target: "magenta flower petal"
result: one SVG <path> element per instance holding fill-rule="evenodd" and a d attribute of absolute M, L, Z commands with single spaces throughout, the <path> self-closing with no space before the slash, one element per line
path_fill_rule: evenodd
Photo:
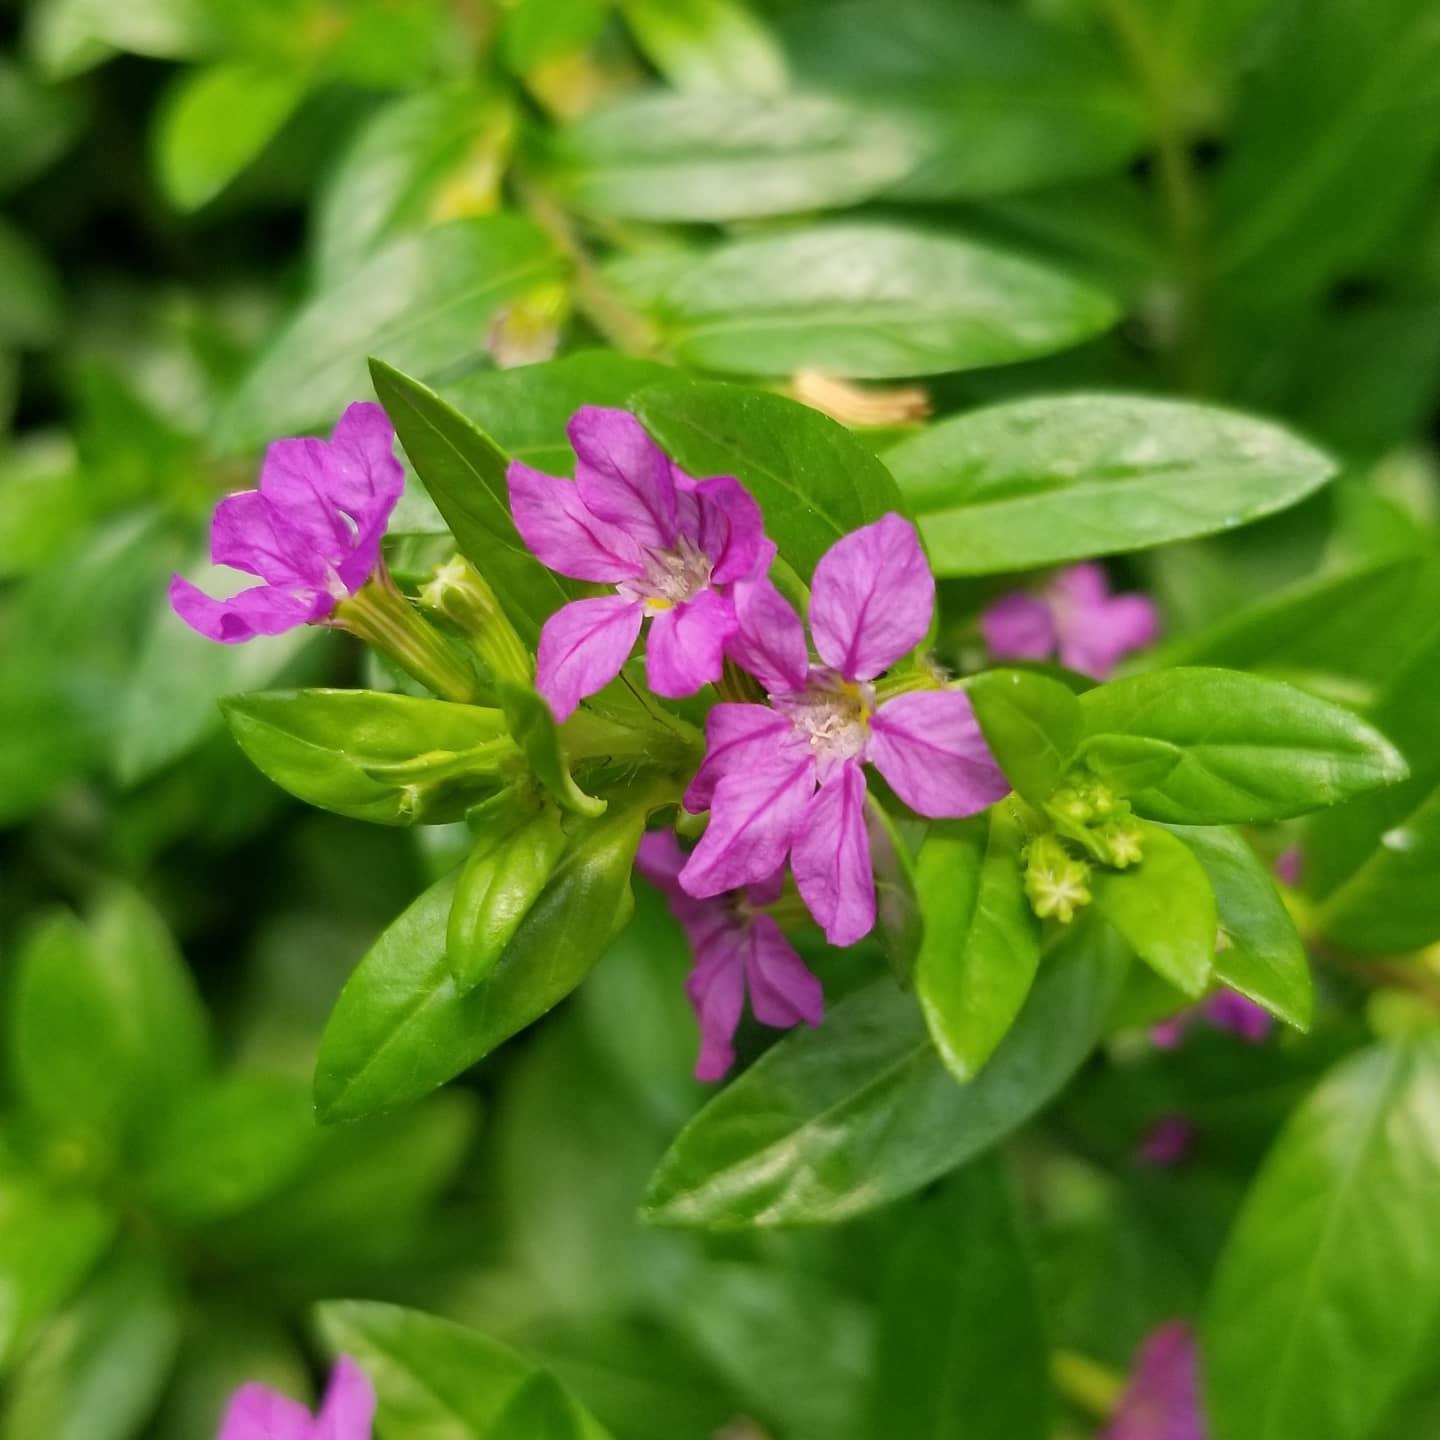
<path fill-rule="evenodd" d="M 326 595 L 297 595 L 269 585 L 251 587 L 227 599 L 214 599 L 182 577 L 174 576 L 170 584 L 169 599 L 174 612 L 193 629 L 210 639 L 228 644 L 241 643 L 259 636 L 283 633 L 299 625 L 320 619 L 333 608 L 335 601 Z"/>
<path fill-rule="evenodd" d="M 1037 596 L 1015 591 L 1003 596 L 985 608 L 980 617 L 980 627 L 987 650 L 996 659 L 1017 659 L 1042 660 L 1053 654 L 1059 645 L 1050 607 Z"/>
<path fill-rule="evenodd" d="M 642 876 L 669 898 L 684 895 L 679 886 L 678 876 L 686 857 L 674 832 L 668 829 L 647 832 L 642 838 L 636 852 L 635 867 Z"/>
<path fill-rule="evenodd" d="M 764 763 L 784 748 L 799 749 L 792 741 L 792 728 L 785 718 L 766 706 L 731 702 L 714 705 L 706 717 L 706 753 L 700 768 L 685 792 L 683 803 L 687 810 L 697 814 L 709 808 L 717 783 L 728 771 Z"/>
<path fill-rule="evenodd" d="M 598 519 L 621 528 L 640 545 L 664 549 L 672 548 L 677 536 L 676 492 L 669 459 L 650 437 L 636 416 L 625 410 L 588 406 L 576 411 L 566 430 L 577 457 L 576 488 L 586 508 Z"/>
<path fill-rule="evenodd" d="M 751 920 L 746 973 L 752 1009 L 757 1019 L 768 1026 L 787 1028 L 800 1023 L 818 1027 L 823 1017 L 824 1002 L 821 982 L 809 969 L 771 916 L 760 915 Z"/>
<path fill-rule="evenodd" d="M 1199 1402 L 1198 1361 L 1195 1343 L 1187 1325 L 1175 1321 L 1156 1330 L 1143 1342 L 1130 1383 L 1102 1440 L 1206 1440 L 1207 1430 Z"/>
<path fill-rule="evenodd" d="M 1303 853 L 1299 845 L 1289 845 L 1275 859 L 1273 869 L 1275 876 L 1287 886 L 1296 887 L 1300 885 L 1303 877 L 1304 863 Z"/>
<path fill-rule="evenodd" d="M 544 474 L 513 460 L 506 473 L 513 520 L 526 545 L 546 567 L 575 579 L 613 583 L 642 576 L 644 568 L 638 542 L 623 529 L 596 516 L 587 508 L 575 483 Z"/>
<path fill-rule="evenodd" d="M 1262 1043 L 1268 1036 L 1274 1023 L 1270 1014 L 1259 1005 L 1233 990 L 1223 989 L 1206 998 L 1203 1004 L 1205 1018 L 1216 1028 L 1230 1032 L 1251 1044 Z"/>
<path fill-rule="evenodd" d="M 1155 1048 L 1167 1051 L 1177 1049 L 1182 1042 L 1186 1031 L 1193 1022 L 1193 1010 L 1187 1009 L 1170 1018 L 1149 1026 L 1149 1040 Z"/>
<path fill-rule="evenodd" d="M 931 818 L 957 818 L 977 813 L 1007 795 L 1011 787 L 991 755 L 967 697 L 961 691 L 923 691 L 900 695 L 884 703 L 872 718 L 868 756 L 903 802 L 918 814 Z"/>
<path fill-rule="evenodd" d="M 1054 574 L 1046 588 L 1048 594 L 1077 613 L 1085 613 L 1097 609 L 1106 603 L 1111 593 L 1109 579 L 1102 565 L 1094 561 L 1083 561 L 1067 567 Z"/>
<path fill-rule="evenodd" d="M 375 403 L 354 403 L 347 408 L 333 431 L 330 446 L 333 469 L 333 497 L 340 507 L 354 519 L 360 528 L 367 528 L 379 510 L 388 517 L 404 490 L 404 470 L 394 453 L 394 431 L 383 409 Z"/>
<path fill-rule="evenodd" d="M 710 822 L 680 875 L 685 892 L 700 899 L 766 879 L 783 864 L 805 816 L 815 785 L 815 761 L 808 751 L 787 747 L 725 770 L 710 799 Z"/>
<path fill-rule="evenodd" d="M 719 476 L 691 483 L 691 489 L 679 496 L 682 528 L 699 550 L 710 558 L 712 564 L 711 581 L 715 584 L 730 584 L 757 573 L 764 555 L 768 566 L 767 544 L 765 540 L 762 513 L 758 504 L 745 488 L 733 477 Z"/>
<path fill-rule="evenodd" d="M 313 1440 L 312 1416 L 305 1406 L 258 1383 L 247 1383 L 234 1392 L 224 1414 L 218 1434 L 218 1440 Z"/>
<path fill-rule="evenodd" d="M 852 761 L 836 765 L 805 810 L 791 856 L 791 866 L 799 893 L 830 943 L 841 946 L 852 944 L 873 929 L 875 917 L 875 895 L 869 843 L 864 821 L 866 786 L 861 764 Z"/>
<path fill-rule="evenodd" d="M 726 646 L 735 662 L 755 677 L 768 692 L 775 694 L 798 691 L 804 688 L 808 671 L 808 653 L 803 625 L 799 617 L 770 580 L 763 575 L 736 583 L 733 590 L 736 629 Z"/>
<path fill-rule="evenodd" d="M 293 512 L 283 509 L 257 491 L 242 491 L 224 497 L 217 503 L 211 523 L 211 561 L 262 578 L 272 585 L 327 589 L 331 564 L 326 557 L 340 555 L 340 542 L 333 542 L 325 531 L 296 527 Z"/>
<path fill-rule="evenodd" d="M 1159 632 L 1158 611 L 1148 597 L 1138 594 L 1116 596 L 1062 623 L 1058 658 L 1070 668 L 1098 679 L 1108 678 L 1121 658 L 1153 643 Z"/>
<path fill-rule="evenodd" d="M 332 1370 L 325 1398 L 313 1430 L 314 1440 L 370 1440 L 376 1402 L 374 1387 L 363 1370 L 347 1356 L 340 1356 Z"/>
<path fill-rule="evenodd" d="M 1189 1152 L 1194 1140 L 1194 1127 L 1188 1119 L 1180 1115 L 1167 1115 L 1159 1118 L 1148 1130 L 1136 1152 L 1136 1160 L 1141 1164 L 1158 1168 L 1169 1168 L 1181 1162 Z"/>
<path fill-rule="evenodd" d="M 810 612 L 811 631 L 819 656 L 848 680 L 869 680 L 882 673 L 925 638 L 934 612 L 935 583 L 913 526 L 898 515 L 890 514 L 839 539 L 821 558 L 814 571 Z"/>
<path fill-rule="evenodd" d="M 696 1012 L 701 1034 L 701 1046 L 694 1073 L 697 1079 L 710 1083 L 723 1078 L 734 1062 L 733 1038 L 743 1007 L 745 974 L 742 954 L 744 938 L 736 931 L 727 931 L 702 949 L 697 948 L 696 960 L 686 984 L 686 991 Z"/>
<path fill-rule="evenodd" d="M 731 602 L 709 588 L 653 617 L 646 644 L 647 680 L 652 691 L 669 699 L 692 695 L 721 676 L 726 642 L 736 626 Z"/>
<path fill-rule="evenodd" d="M 573 713 L 580 700 L 598 691 L 616 677 L 632 651 L 643 621 L 643 607 L 618 595 L 571 602 L 552 615 L 543 626 L 538 649 L 536 687 L 549 704 L 557 721 L 562 723 Z"/>

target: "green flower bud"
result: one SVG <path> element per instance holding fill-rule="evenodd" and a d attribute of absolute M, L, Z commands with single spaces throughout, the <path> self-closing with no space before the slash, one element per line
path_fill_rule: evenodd
<path fill-rule="evenodd" d="M 1088 885 L 1090 867 L 1085 862 L 1072 857 L 1058 838 L 1043 834 L 1033 840 L 1027 850 L 1024 886 L 1032 908 L 1041 919 L 1052 917 L 1069 924 L 1077 910 L 1090 902 L 1091 894 Z"/>
<path fill-rule="evenodd" d="M 534 659 L 504 612 L 492 588 L 467 560 L 457 555 L 434 571 L 431 578 L 419 591 L 420 606 L 445 618 L 466 637 L 472 649 L 490 675 L 528 688 L 533 681 Z"/>
<path fill-rule="evenodd" d="M 1124 869 L 1143 860 L 1143 839 L 1141 830 L 1135 822 L 1129 819 L 1113 821 L 1099 828 L 1094 834 L 1100 857 L 1105 863 L 1118 869 Z"/>
<path fill-rule="evenodd" d="M 1067 828 L 1085 826 L 1095 814 L 1089 797 L 1078 786 L 1065 786 L 1055 792 L 1045 804 L 1046 810 Z"/>

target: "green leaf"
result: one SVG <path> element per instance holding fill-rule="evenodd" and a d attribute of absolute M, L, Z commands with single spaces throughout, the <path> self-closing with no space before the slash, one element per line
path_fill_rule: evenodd
<path fill-rule="evenodd" d="M 206 1071 L 209 1051 L 208 1023 L 189 974 L 163 921 L 138 894 L 117 888 L 107 892 L 88 928 L 64 911 L 41 922 L 17 956 L 11 1027 L 11 1054 L 17 1091 L 32 1112 L 61 1133 L 80 1133 L 84 1144 L 118 1152 L 173 1106 L 180 1095 Z"/>
<path fill-rule="evenodd" d="M 1228 286 L 1271 303 L 1313 292 L 1369 256 L 1424 191 L 1440 143 L 1440 35 L 1429 0 L 1375 0 L 1358 9 L 1346 0 L 1310 0 L 1286 5 L 1249 73 L 1216 195 L 1218 266 Z"/>
<path fill-rule="evenodd" d="M 35 173 L 42 170 L 62 152 L 73 134 L 78 113 L 73 96 L 61 88 L 42 84 L 7 56 L 0 59 L 0 134 L 7 136 L 7 144 L 0 158 L 0 193 L 7 193 Z"/>
<path fill-rule="evenodd" d="M 5 1298 L 0 1310 L 0 1369 L 4 1369 L 35 1328 L 77 1288 L 111 1242 L 116 1228 L 115 1218 L 88 1196 L 54 1193 L 28 1175 L 0 1174 L 0 1294 Z"/>
<path fill-rule="evenodd" d="M 525 547 L 510 515 L 506 482 L 507 456 L 483 431 L 425 386 L 380 361 L 372 361 L 371 370 L 375 390 L 393 423 L 405 451 L 451 530 L 462 553 L 492 585 L 512 623 L 531 646 L 535 646 L 544 619 L 581 592 L 574 584 L 542 566 Z"/>
<path fill-rule="evenodd" d="M 1250 846 L 1237 834 L 1223 828 L 1167 826 L 1187 845 L 1207 872 L 1214 894 L 1221 928 L 1229 941 L 1214 957 L 1215 977 L 1299 1030 L 1309 1029 L 1313 1006 L 1313 988 L 1305 949 L 1294 923 L 1267 870 Z"/>
<path fill-rule="evenodd" d="M 732 94 L 679 94 L 659 92 L 631 97 L 595 112 L 558 133 L 548 150 L 548 181 L 568 204 L 583 210 L 644 220 L 720 221 L 842 207 L 869 198 L 906 174 L 914 162 L 905 132 L 882 116 L 867 116 L 845 101 L 820 95 L 756 95 L 738 91 Z"/>
<path fill-rule="evenodd" d="M 1090 736 L 1079 748 L 1078 758 L 1093 774 L 1121 796 L 1130 796 L 1158 785 L 1166 779 L 1182 758 L 1183 751 L 1168 742 L 1143 736 L 1102 734 Z"/>
<path fill-rule="evenodd" d="M 998 1159 L 973 1162 L 947 1182 L 941 1193 L 918 1209 L 885 1275 L 868 1433 L 872 1440 L 1043 1440 L 1051 1433 L 1047 1338 L 1037 1287 L 1009 1180 Z"/>
<path fill-rule="evenodd" d="M 511 734 L 523 752 L 533 772 L 560 807 L 572 813 L 593 818 L 604 812 L 607 802 L 585 792 L 574 780 L 562 748 L 561 735 L 547 701 L 533 689 L 498 680 L 497 693 Z"/>
<path fill-rule="evenodd" d="M 606 949 L 629 894 L 629 875 L 650 802 L 639 796 L 626 805 L 620 795 L 605 816 L 584 826 L 494 967 L 476 988 L 462 995 L 446 962 L 446 932 L 456 876 L 443 878 L 420 896 L 383 934 L 346 984 L 322 1037 L 315 1078 L 316 1105 L 322 1122 L 359 1118 L 411 1102 L 481 1059 L 499 1044 L 544 1014 L 577 986 Z"/>
<path fill-rule="evenodd" d="M 7 348 L 49 345 L 56 339 L 60 328 L 62 299 L 59 279 L 46 258 L 21 231 L 0 219 L 0 345 Z"/>
<path fill-rule="evenodd" d="M 1278 426 L 1223 409 L 1186 402 L 1099 394 L 1082 394 L 1002 403 L 945 420 L 887 451 L 885 457 L 922 531 L 938 575 L 974 575 L 1016 570 L 1148 547 L 1231 529 L 1293 504 L 1334 477 L 1337 468 L 1327 456 Z"/>
<path fill-rule="evenodd" d="M 1011 363 L 1069 348 L 1109 328 L 1119 316 L 1111 297 L 1052 268 L 952 234 L 879 222 L 836 222 L 736 239 L 656 267 L 643 255 L 636 264 L 621 260 L 610 265 L 608 275 L 632 303 L 655 319 L 663 340 L 684 364 L 735 375 L 787 375 L 807 367 L 846 377 L 879 378 L 937 374 Z"/>
<path fill-rule="evenodd" d="M 733 475 L 748 489 L 764 510 L 767 534 L 777 543 L 781 556 L 807 580 L 820 556 L 840 537 L 900 507 L 899 494 L 883 465 L 841 425 L 805 405 L 771 394 L 718 382 L 674 382 L 642 390 L 633 405 L 651 433 L 681 467 L 694 476 Z"/>
<path fill-rule="evenodd" d="M 1076 930 L 1048 961 L 1018 1019 L 984 1070 L 970 1084 L 959 1087 L 934 1048 L 915 1002 L 887 979 L 876 981 L 832 1007 L 819 1029 L 792 1031 L 700 1111 L 676 1139 L 652 1180 L 644 1214 L 653 1223 L 713 1229 L 839 1222 L 916 1190 L 973 1158 L 1026 1122 L 1057 1093 L 1092 1050 L 1128 965 L 1123 947 L 1104 931 Z"/>
<path fill-rule="evenodd" d="M 924 927 L 916 886 L 915 859 L 899 824 L 871 795 L 865 805 L 865 824 L 875 882 L 876 904 L 876 923 L 874 935 L 894 975 L 903 987 L 909 984 L 923 939 Z"/>
<path fill-rule="evenodd" d="M 1041 954 L 1040 928 L 1024 894 L 1021 859 L 1025 833 L 1003 804 L 969 820 L 932 824 L 919 853 L 917 882 L 924 918 L 924 938 L 915 971 L 916 991 L 936 1049 L 956 1079 L 968 1083 L 981 1070 L 1015 1021 L 1034 981 Z"/>
<path fill-rule="evenodd" d="M 395 368 L 424 379 L 474 355 L 503 304 L 539 284 L 563 278 L 567 267 L 543 233 L 527 219 L 504 214 L 482 219 L 456 221 L 397 238 L 360 265 L 322 287 L 266 347 L 222 411 L 213 444 L 223 453 L 254 449 L 275 437 L 331 425 L 346 404 L 367 392 L 365 356 L 379 353 Z"/>
<path fill-rule="evenodd" d="M 318 275 L 335 280 L 401 231 L 419 229 L 433 223 L 488 214 L 498 206 L 500 183 L 514 125 L 508 107 L 494 94 L 468 84 L 429 88 L 386 104 L 356 135 L 324 187 L 316 209 L 315 265 Z"/>
<path fill-rule="evenodd" d="M 1436 1097 L 1440 1090 L 1440 1037 L 1432 1030 L 1408 1043 L 1367 1050 L 1334 1070 L 1294 1115 L 1275 1144 L 1239 1215 L 1222 1254 L 1205 1320 L 1205 1377 L 1215 1440 L 1366 1440 L 1421 1358 L 1440 1309 L 1440 1238 L 1429 1221 L 1434 1195 L 1440 1190 L 1440 1126 L 1436 1122 Z"/>
<path fill-rule="evenodd" d="M 620 0 L 620 10 L 638 46 L 672 86 L 681 91 L 773 96 L 787 89 L 786 60 L 774 36 L 742 0 Z"/>
<path fill-rule="evenodd" d="M 549 62 L 560 61 L 579 55 L 593 44 L 605 26 L 610 10 L 610 0 L 517 0 L 508 10 L 501 37 L 505 63 L 515 73 L 524 77 Z"/>
<path fill-rule="evenodd" d="M 991 670 L 972 678 L 964 687 L 991 752 L 1015 790 L 1034 805 L 1043 804 L 1054 792 L 1071 763 L 1082 731 L 1083 717 L 1076 695 L 1063 683 L 1033 672 L 1014 670 Z"/>
<path fill-rule="evenodd" d="M 500 711 L 401 694 L 363 690 L 310 689 L 231 696 L 220 702 L 228 726 L 245 754 L 272 782 L 310 804 L 352 818 L 387 824 L 440 823 L 460 818 L 471 805 L 500 788 L 502 768 L 517 758 Z"/>
<path fill-rule="evenodd" d="M 165 1122 L 147 1137 L 148 1160 L 140 1180 L 148 1205 L 172 1223 L 189 1227 L 231 1216 L 263 1199 L 293 1179 L 308 1158 L 317 1136 L 309 1094 L 302 1082 L 282 1077 L 236 1075 L 183 1095 Z"/>
<path fill-rule="evenodd" d="M 35 7 L 29 41 L 40 68 L 55 79 L 79 72 L 108 57 L 112 49 L 165 59 L 182 59 L 198 56 L 212 49 L 216 40 L 214 7 L 205 0 L 137 0 L 119 7 L 106 0 L 43 0 Z"/>
<path fill-rule="evenodd" d="M 309 86 L 310 78 L 304 71 L 291 71 L 264 63 L 229 61 L 183 72 L 160 112 L 155 140 L 156 166 L 161 183 L 172 202 L 185 211 L 197 209 L 216 197 L 262 152 L 297 108 Z"/>
<path fill-rule="evenodd" d="M 1148 966 L 1191 997 L 1199 997 L 1206 989 L 1212 970 L 1218 927 L 1216 901 L 1205 869 L 1182 841 L 1159 826 L 1142 823 L 1143 861 L 1123 872 L 1096 866 L 1090 879 L 1095 908 Z"/>
<path fill-rule="evenodd" d="M 2 1428 L 8 1440 L 127 1440 L 141 1431 L 157 1404 L 179 1346 L 182 1315 L 171 1281 L 153 1263 L 133 1254 L 117 1254 L 29 1348 L 9 1390 Z"/>
<path fill-rule="evenodd" d="M 378 1424 L 383 1434 L 426 1436 L 426 1440 L 522 1440 L 606 1440 L 606 1432 L 549 1375 L 501 1344 L 451 1321 L 396 1306 L 359 1301 L 325 1303 L 317 1311 L 319 1327 L 331 1351 L 353 1357 L 374 1382 L 379 1397 Z"/>
<path fill-rule="evenodd" d="M 1177 668 L 1122 679 L 1086 692 L 1081 698 L 1088 733 L 1140 736 L 1177 746 L 1182 756 L 1162 782 L 1133 796 L 1135 811 L 1151 818 L 1185 824 L 1259 823 L 1292 817 L 1405 778 L 1405 760 L 1383 736 L 1349 712 L 1283 683 L 1232 671 L 1204 668 Z"/>

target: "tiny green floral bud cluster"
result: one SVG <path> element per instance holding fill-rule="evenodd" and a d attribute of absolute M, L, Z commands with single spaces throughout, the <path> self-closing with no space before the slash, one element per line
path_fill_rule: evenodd
<path fill-rule="evenodd" d="M 445 619 L 464 636 L 487 673 L 497 679 L 528 687 L 533 681 L 533 658 L 504 612 L 493 589 L 464 557 L 457 555 L 435 569 L 430 580 L 419 590 L 420 607 Z"/>
<path fill-rule="evenodd" d="M 1077 910 L 1088 904 L 1092 898 L 1089 886 L 1090 867 L 1085 861 L 1074 858 L 1055 834 L 1042 834 L 1031 841 L 1025 853 L 1024 887 L 1032 908 L 1039 918 L 1054 918 L 1067 925 L 1072 920 Z"/>

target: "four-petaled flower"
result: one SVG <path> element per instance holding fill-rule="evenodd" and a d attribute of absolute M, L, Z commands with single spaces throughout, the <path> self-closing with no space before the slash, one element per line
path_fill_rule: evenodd
<path fill-rule="evenodd" d="M 584 698 L 600 690 L 617 675 L 630 654 L 645 618 L 652 617 L 645 658 L 650 689 L 670 699 L 688 696 L 720 677 L 726 644 L 736 627 L 730 587 L 772 559 L 759 506 L 735 478 L 722 476 L 696 481 L 676 467 L 631 413 L 621 410 L 585 406 L 569 421 L 568 434 L 577 458 L 575 482 L 543 474 L 515 460 L 508 469 L 508 485 L 514 522 L 528 547 L 548 568 L 575 579 L 612 584 L 615 594 L 568 603 L 546 621 L 540 638 L 536 685 L 562 722 Z"/>
<path fill-rule="evenodd" d="M 1155 1329 L 1142 1343 L 1130 1382 L 1102 1440 L 1206 1440 L 1206 1428 L 1199 1402 L 1196 1345 L 1188 1327 L 1183 1322 L 1173 1322 Z"/>
<path fill-rule="evenodd" d="M 354 1361 L 342 1355 L 334 1367 L 320 1411 L 314 1417 L 304 1405 L 254 1381 L 241 1386 L 232 1396 L 222 1421 L 217 1440 L 370 1440 L 376 1401 L 374 1390 L 366 1374 Z"/>
<path fill-rule="evenodd" d="M 846 945 L 866 935 L 875 921 L 875 894 L 865 816 L 865 762 L 873 763 L 901 800 L 926 817 L 960 817 L 978 812 L 1008 793 L 1008 784 L 990 755 L 966 697 L 957 690 L 916 690 L 879 702 L 873 682 L 924 639 L 931 623 L 935 584 L 912 525 L 893 513 L 838 540 L 818 562 L 813 578 L 809 625 L 821 664 L 810 663 L 803 623 L 767 578 L 753 578 L 734 587 L 737 628 L 729 653 L 768 690 L 769 705 L 721 703 L 707 716 L 707 756 L 684 797 L 687 810 L 710 810 L 709 826 L 681 873 L 681 885 L 693 896 L 704 898 L 767 880 L 789 856 L 799 893 L 832 944 Z"/>
<path fill-rule="evenodd" d="M 670 909 L 685 931 L 695 959 L 686 987 L 700 1025 L 701 1047 L 694 1074 L 702 1081 L 720 1080 L 734 1062 L 733 1038 L 748 989 L 752 1011 L 761 1024 L 786 1029 L 802 1022 L 817 1027 L 823 1016 L 823 994 L 820 982 L 786 939 L 775 919 L 760 908 L 778 900 L 784 880 L 781 873 L 731 893 L 707 899 L 694 899 L 681 888 L 678 877 L 686 857 L 672 831 L 647 833 L 637 851 L 636 868 L 667 897 Z"/>
<path fill-rule="evenodd" d="M 174 576 L 169 590 L 172 607 L 189 626 L 215 641 L 236 643 L 326 619 L 338 603 L 362 587 L 379 565 L 381 538 L 404 484 L 403 469 L 393 453 L 394 431 L 382 408 L 372 403 L 356 403 L 345 411 L 328 442 L 315 438 L 282 439 L 269 445 L 257 489 L 228 495 L 217 505 L 211 525 L 212 561 L 257 576 L 264 582 L 220 601 L 181 577 Z"/>
<path fill-rule="evenodd" d="M 1191 1025 L 1202 1020 L 1214 1028 L 1232 1033 L 1249 1044 L 1259 1044 L 1267 1038 L 1273 1023 L 1272 1018 L 1264 1009 L 1239 993 L 1229 989 L 1221 989 L 1166 1020 L 1150 1027 L 1150 1040 L 1158 1048 L 1168 1050 L 1177 1048 Z"/>
<path fill-rule="evenodd" d="M 1112 595 L 1104 569 L 1096 563 L 1080 563 L 1058 572 L 1037 592 L 1009 592 L 982 611 L 980 622 L 984 642 L 994 658 L 1042 660 L 1055 656 L 1068 668 L 1100 680 L 1108 678 L 1121 657 L 1152 644 L 1159 633 L 1159 614 L 1152 600 L 1140 593 Z"/>

